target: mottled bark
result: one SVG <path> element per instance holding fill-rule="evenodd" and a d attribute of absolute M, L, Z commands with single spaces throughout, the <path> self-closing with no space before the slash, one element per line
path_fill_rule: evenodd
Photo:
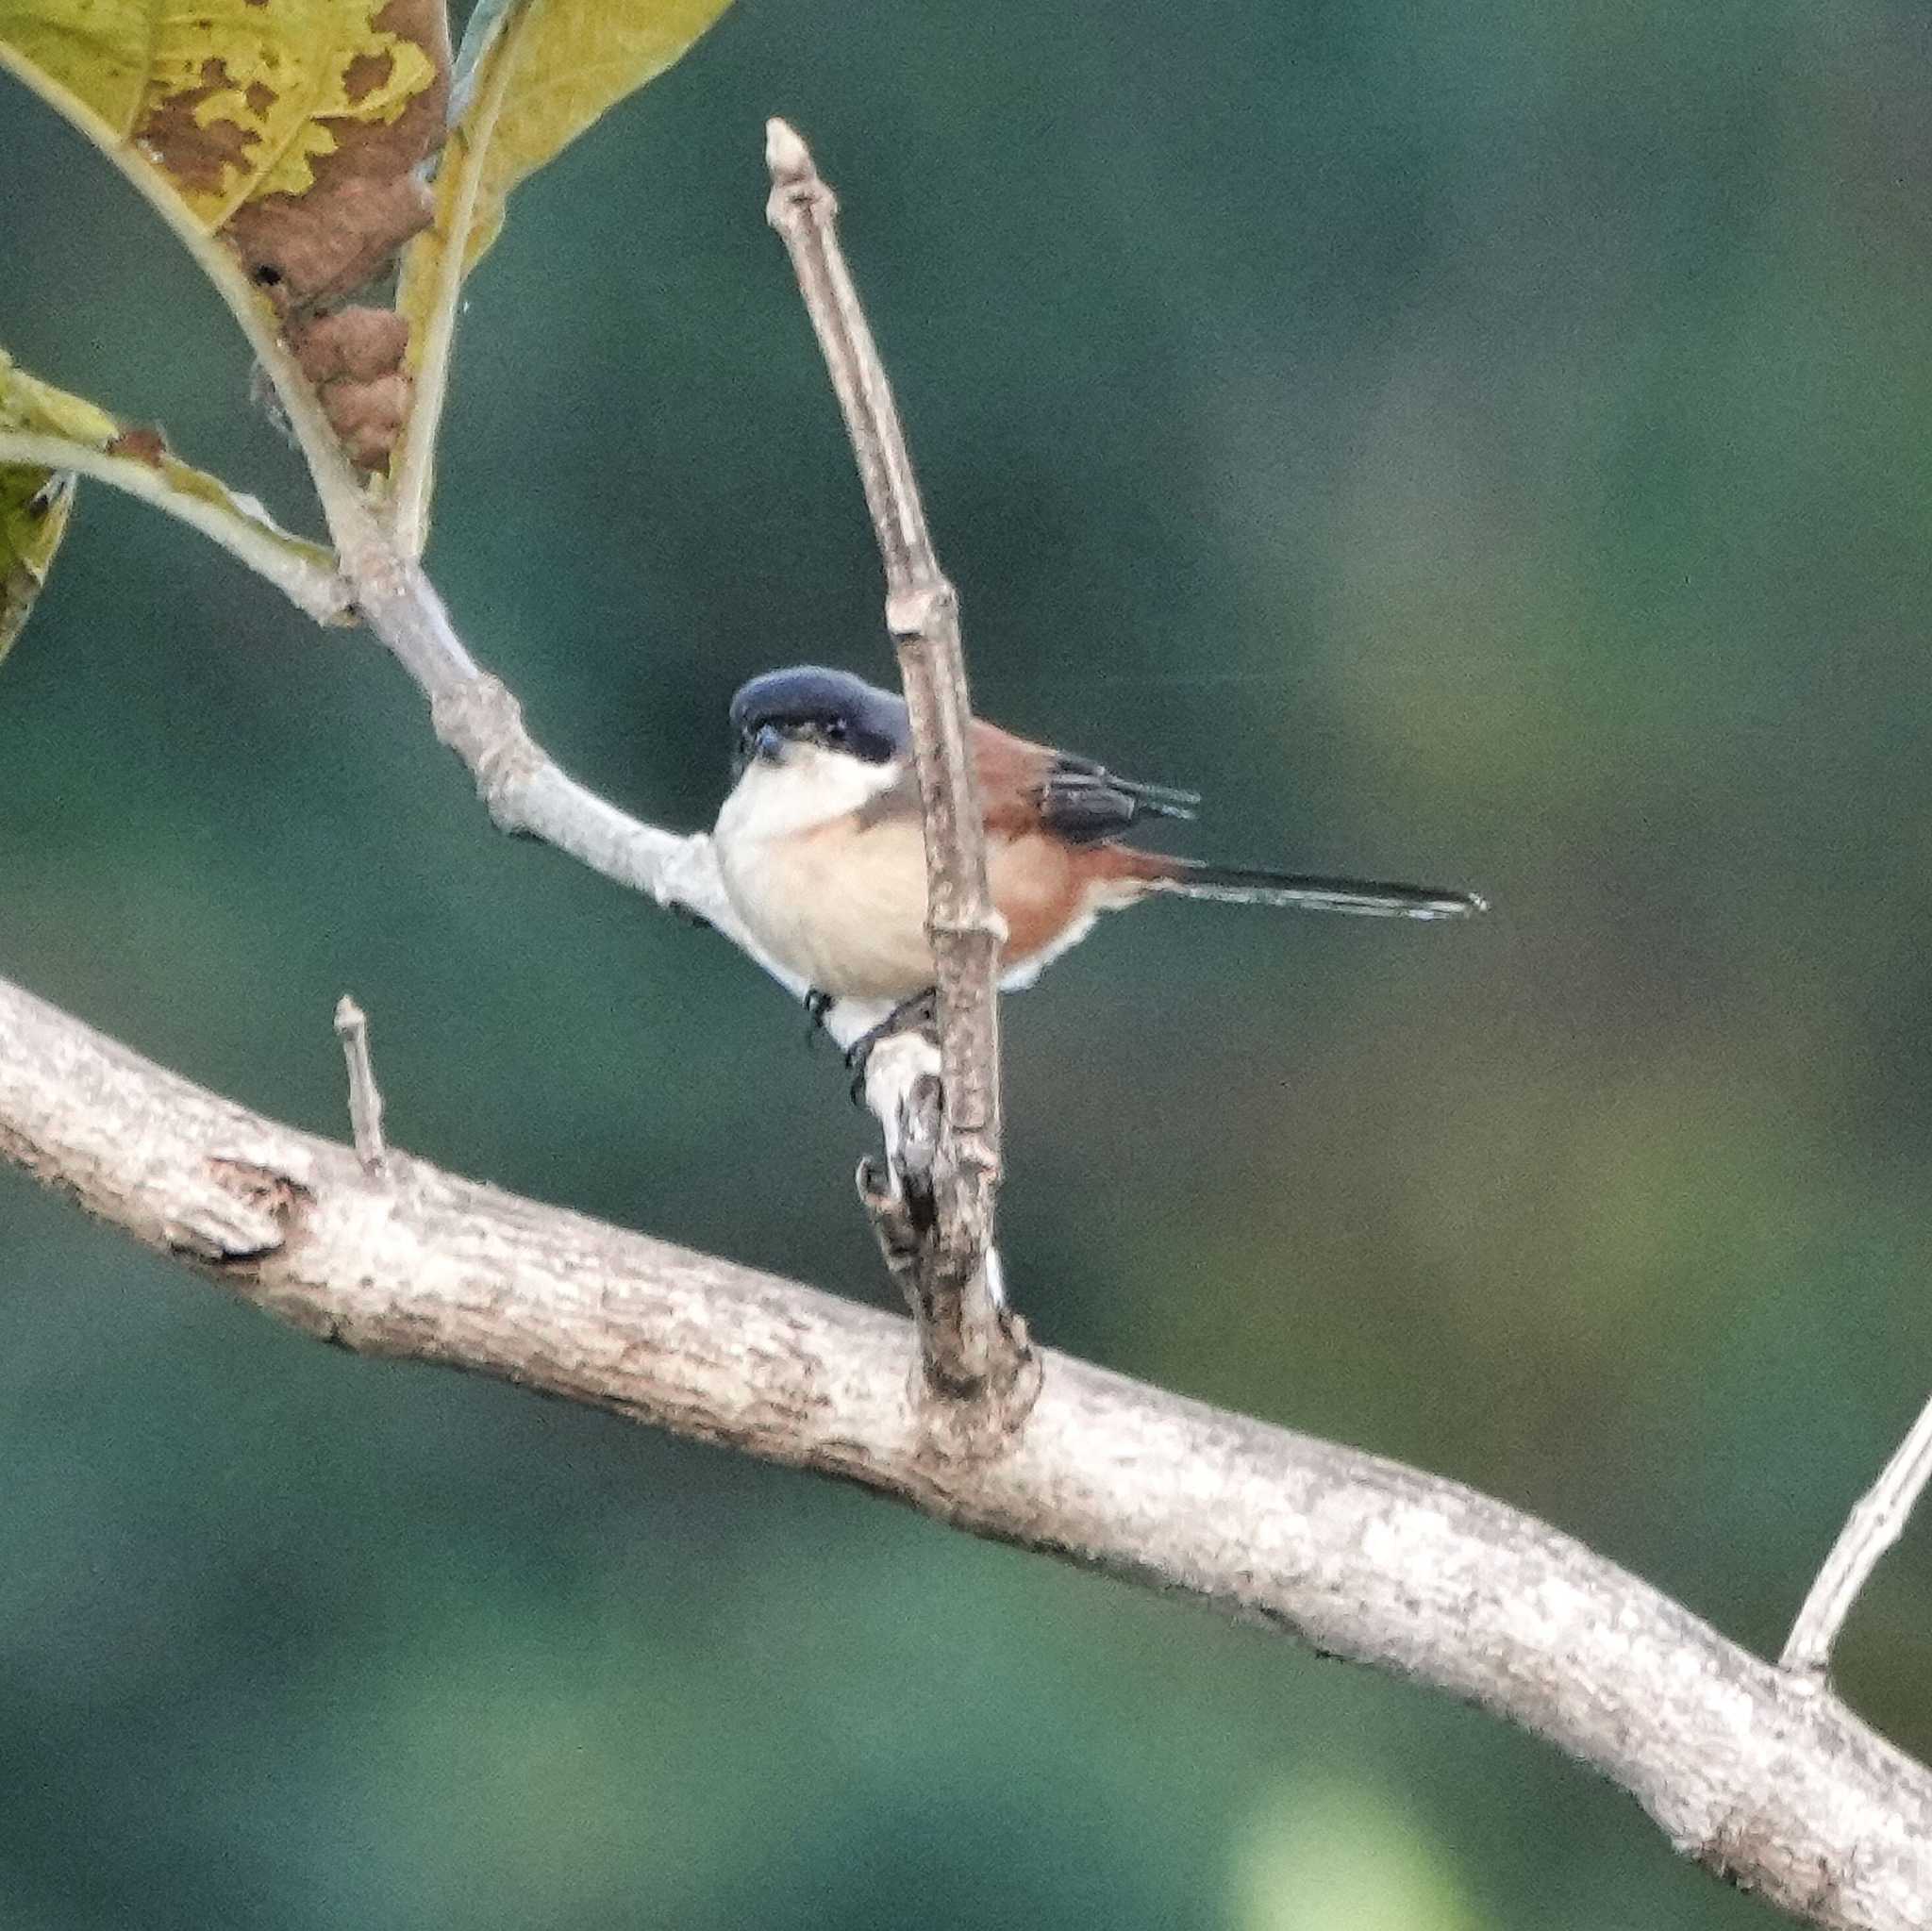
<path fill-rule="evenodd" d="M 1184 1400 L 1049 1352 L 1035 1402 L 1019 1427 L 974 1434 L 979 1407 L 930 1393 L 906 1322 L 771 1276 L 460 1180 L 390 1148 L 376 1175 L 350 1149 L 291 1131 L 167 1074 L 18 990 L 0 984 L 0 1153 L 97 1215 L 307 1331 L 355 1350 L 477 1370 L 764 1458 L 857 1482 L 957 1526 L 1205 1599 L 1338 1656 L 1369 1662 L 1468 1699 L 1533 1731 L 1630 1790 L 1681 1851 L 1797 1916 L 1823 1926 L 1919 1931 L 1932 1922 L 1932 1779 L 1823 1690 L 1749 1656 L 1657 1591 L 1543 1523 L 1446 1480 Z"/>

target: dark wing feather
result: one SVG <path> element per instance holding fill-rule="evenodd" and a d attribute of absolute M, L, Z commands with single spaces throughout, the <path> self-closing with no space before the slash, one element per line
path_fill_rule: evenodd
<path fill-rule="evenodd" d="M 1091 761 L 1061 754 L 1054 757 L 1045 774 L 1040 791 L 1041 822 L 1055 834 L 1075 843 L 1102 842 L 1120 837 L 1147 816 L 1190 820 L 1199 800 L 1198 793 L 1126 779 Z"/>
<path fill-rule="evenodd" d="M 1191 818 L 1197 793 L 1124 779 L 1093 761 L 1053 750 L 978 721 L 974 725 L 974 747 L 988 828 L 995 837 L 1017 838 L 1042 831 L 1073 843 L 1098 843 L 1119 838 L 1144 817 Z"/>

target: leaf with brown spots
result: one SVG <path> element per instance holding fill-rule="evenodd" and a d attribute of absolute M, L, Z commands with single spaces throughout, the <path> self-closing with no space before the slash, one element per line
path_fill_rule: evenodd
<path fill-rule="evenodd" d="M 281 313 L 358 286 L 429 220 L 427 197 L 414 172 L 441 141 L 450 72 L 445 0 L 200 0 L 191 8 L 171 0 L 0 0 L 0 64 L 12 70 L 125 164 L 158 170 L 201 232 L 225 234 Z"/>

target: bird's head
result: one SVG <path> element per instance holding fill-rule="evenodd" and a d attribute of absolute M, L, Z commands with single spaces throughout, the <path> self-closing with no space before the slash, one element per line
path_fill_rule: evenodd
<path fill-rule="evenodd" d="M 847 672 L 817 666 L 796 666 L 765 674 L 745 683 L 733 698 L 729 713 L 734 775 L 755 762 L 782 763 L 793 745 L 805 744 L 876 766 L 889 763 L 906 752 L 909 740 L 905 700 Z"/>

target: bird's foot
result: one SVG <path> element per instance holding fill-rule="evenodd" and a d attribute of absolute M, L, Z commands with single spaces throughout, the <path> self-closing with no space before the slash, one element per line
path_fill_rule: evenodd
<path fill-rule="evenodd" d="M 845 1066 L 853 1073 L 850 1092 L 854 1106 L 862 1106 L 867 1067 L 873 1051 L 887 1039 L 903 1031 L 923 1029 L 937 1024 L 937 989 L 932 987 L 900 1003 L 877 1024 L 858 1037 L 844 1052 Z"/>
<path fill-rule="evenodd" d="M 807 1039 L 808 1047 L 814 1044 L 818 1035 L 825 1029 L 825 1017 L 834 1003 L 832 995 L 814 989 L 805 992 L 803 1003 L 809 1022 Z"/>

